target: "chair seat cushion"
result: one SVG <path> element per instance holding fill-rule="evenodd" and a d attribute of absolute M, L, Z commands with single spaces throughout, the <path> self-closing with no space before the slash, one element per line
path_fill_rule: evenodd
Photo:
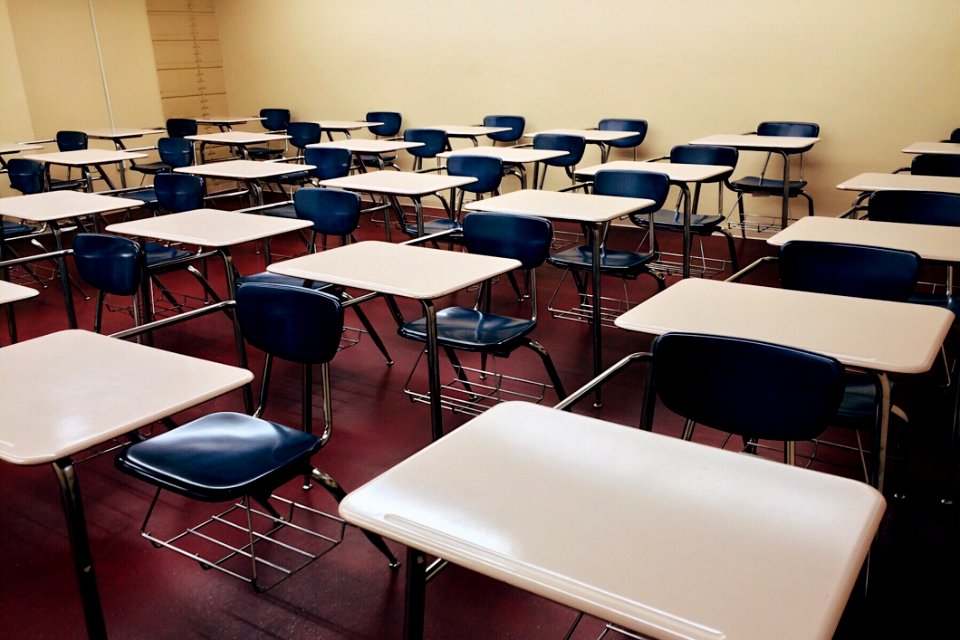
<path fill-rule="evenodd" d="M 32 234 L 38 231 L 38 228 L 27 224 L 3 220 L 2 223 L 2 231 L 4 239 L 9 239 Z"/>
<path fill-rule="evenodd" d="M 750 192 L 758 192 L 774 194 L 782 194 L 784 190 L 784 185 L 782 180 L 767 178 L 762 178 L 755 176 L 747 176 L 739 179 L 730 183 L 731 188 L 735 191 Z M 789 194 L 792 198 L 802 192 L 807 183 L 805 180 L 797 181 L 791 180 L 789 184 Z"/>
<path fill-rule="evenodd" d="M 450 230 L 461 230 L 461 224 L 457 221 L 446 218 L 437 218 L 424 222 L 424 233 L 427 235 Z M 404 232 L 408 235 L 416 237 L 419 233 L 415 224 L 409 224 L 404 227 Z"/>
<path fill-rule="evenodd" d="M 616 275 L 620 277 L 633 277 L 648 270 L 646 266 L 656 258 L 655 254 L 603 249 L 601 255 L 601 273 Z M 548 263 L 558 267 L 579 270 L 593 270 L 593 251 L 591 246 L 581 245 L 553 254 L 547 259 Z"/>
<path fill-rule="evenodd" d="M 274 158 L 282 156 L 284 150 L 281 148 L 255 147 L 248 147 L 246 150 L 247 155 L 252 159 Z"/>
<path fill-rule="evenodd" d="M 263 210 L 263 215 L 292 219 L 297 219 L 295 207 L 293 204 L 287 204 L 285 205 Z"/>
<path fill-rule="evenodd" d="M 508 352 L 517 346 L 520 341 L 537 326 L 532 320 L 514 318 L 487 313 L 463 307 L 450 307 L 437 312 L 438 341 L 441 346 L 467 351 L 485 351 L 493 353 Z M 403 324 L 398 331 L 401 336 L 422 342 L 426 342 L 426 318 Z"/>
<path fill-rule="evenodd" d="M 307 171 L 299 171 L 299 172 L 288 174 L 277 178 L 276 181 L 283 184 L 302 184 L 308 182 L 310 179 L 310 173 Z"/>
<path fill-rule="evenodd" d="M 50 179 L 49 186 L 51 190 L 74 190 L 82 188 L 86 188 L 88 182 L 84 179 L 69 179 L 71 180 Z"/>
<path fill-rule="evenodd" d="M 695 214 L 690 216 L 690 228 L 692 232 L 699 233 L 711 232 L 718 227 L 725 220 L 725 216 L 719 215 L 709 215 Z M 664 209 L 654 213 L 654 222 L 656 226 L 671 230 L 683 230 L 684 222 L 683 213 L 668 209 Z M 641 227 L 647 227 L 647 220 L 638 216 L 635 223 Z"/>
<path fill-rule="evenodd" d="M 139 189 L 134 191 L 124 192 L 121 197 L 134 199 L 142 201 L 145 204 L 158 204 L 158 199 L 154 188 L 150 187 L 150 188 Z"/>
<path fill-rule="evenodd" d="M 158 161 L 159 162 L 142 163 L 131 166 L 131 169 L 145 174 L 152 175 L 160 173 L 170 172 L 174 169 L 172 166 L 166 163 Z"/>
<path fill-rule="evenodd" d="M 321 448 L 319 437 L 241 413 L 222 412 L 207 415 L 175 429 L 129 446 L 116 457 L 116 465 L 122 471 L 156 486 L 202 501 L 219 502 L 231 500 L 247 495 L 264 495 L 303 472 L 309 464 L 309 458 Z"/>
<path fill-rule="evenodd" d="M 272 273 L 267 271 L 237 278 L 236 283 L 238 287 L 250 283 L 258 283 L 281 284 L 301 287 L 305 286 L 305 281 L 301 278 Z M 312 282 L 309 288 L 316 290 L 327 290 L 333 288 L 333 284 L 322 282 Z"/>
<path fill-rule="evenodd" d="M 161 244 L 148 242 L 146 245 L 146 262 L 148 268 L 159 267 L 167 263 L 177 262 L 191 258 L 194 254 L 192 252 Z"/>

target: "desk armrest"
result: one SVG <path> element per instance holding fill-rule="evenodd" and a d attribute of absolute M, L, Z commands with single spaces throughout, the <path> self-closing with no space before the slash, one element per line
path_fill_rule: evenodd
<path fill-rule="evenodd" d="M 778 256 L 765 256 L 748 265 L 724 280 L 727 282 L 738 282 L 745 276 L 765 264 L 778 261 Z"/>
<path fill-rule="evenodd" d="M 219 311 L 226 311 L 227 308 L 235 306 L 235 300 L 226 300 L 217 302 L 203 307 L 172 316 L 160 319 L 149 323 L 111 334 L 110 337 L 122 339 L 138 336 L 151 331 L 213 313 Z"/>
<path fill-rule="evenodd" d="M 253 213 L 289 205 L 294 204 L 293 199 L 285 201 L 262 205 L 236 210 L 235 213 Z"/>
<path fill-rule="evenodd" d="M 592 394 L 594 390 L 608 381 L 636 362 L 645 361 L 649 361 L 652 356 L 651 352 L 638 352 L 628 355 L 588 382 L 583 386 L 570 394 L 563 401 L 553 406 L 554 409 L 570 411 L 574 405 L 587 396 Z"/>

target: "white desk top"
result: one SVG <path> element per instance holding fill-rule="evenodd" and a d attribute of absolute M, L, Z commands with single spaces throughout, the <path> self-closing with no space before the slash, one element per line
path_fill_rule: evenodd
<path fill-rule="evenodd" d="M 308 120 L 305 122 L 312 122 L 318 124 L 323 130 L 344 131 L 349 131 L 362 129 L 383 124 L 382 122 L 370 121 L 353 121 L 331 120 Z"/>
<path fill-rule="evenodd" d="M 535 149 L 531 147 L 501 147 L 483 146 L 481 147 L 468 147 L 438 154 L 439 158 L 449 158 L 453 156 L 481 156 L 496 157 L 507 163 L 517 164 L 537 162 L 568 155 L 564 150 Z"/>
<path fill-rule="evenodd" d="M 398 140 L 354 139 L 346 139 L 310 144 L 305 148 L 328 147 L 346 149 L 356 154 L 358 153 L 375 154 L 395 152 L 401 150 L 415 147 L 424 146 L 424 143 Z"/>
<path fill-rule="evenodd" d="M 57 191 L 0 198 L 0 214 L 35 222 L 48 222 L 78 216 L 97 214 L 143 206 L 143 202 L 139 200 L 68 190 Z"/>
<path fill-rule="evenodd" d="M 902 153 L 917 154 L 960 155 L 960 143 L 936 142 L 916 142 L 902 149 Z"/>
<path fill-rule="evenodd" d="M 493 133 L 498 133 L 510 131 L 511 127 L 480 126 L 478 125 L 434 125 L 423 128 L 443 130 L 450 137 L 474 137 L 486 135 Z"/>
<path fill-rule="evenodd" d="M 586 177 L 593 177 L 599 170 L 646 171 L 667 174 L 673 182 L 702 182 L 733 170 L 728 166 L 663 162 L 650 162 L 618 160 L 577 169 L 575 174 Z"/>
<path fill-rule="evenodd" d="M 15 302 L 37 296 L 39 292 L 32 288 L 9 282 L 4 280 L 0 280 L 0 305 Z"/>
<path fill-rule="evenodd" d="M 123 151 L 90 148 L 90 149 L 27 155 L 23 157 L 28 159 L 52 164 L 74 166 L 79 166 L 115 163 L 147 157 L 148 154 Z"/>
<path fill-rule="evenodd" d="M 846 365 L 893 373 L 921 373 L 930 370 L 955 316 L 948 310 L 931 306 L 856 298 L 701 279 L 688 279 L 677 283 L 641 303 L 615 320 L 616 327 L 657 335 L 673 331 L 729 336 L 780 344 L 831 356 Z"/>
<path fill-rule="evenodd" d="M 960 228 L 919 224 L 896 223 L 825 217 L 805 217 L 766 240 L 769 245 L 780 246 L 793 240 L 846 243 L 912 251 L 927 260 L 954 262 L 960 261 Z"/>
<path fill-rule="evenodd" d="M 525 189 L 469 203 L 464 208 L 475 211 L 485 211 L 537 216 L 553 220 L 565 220 L 592 223 L 608 222 L 654 204 L 653 200 L 645 199 L 566 192 L 560 192 L 531 189 Z"/>
<path fill-rule="evenodd" d="M 165 130 L 161 128 L 118 128 L 114 129 L 91 129 L 84 131 L 88 136 L 92 138 L 113 140 L 131 138 L 137 138 L 146 135 L 164 134 Z"/>
<path fill-rule="evenodd" d="M 216 144 L 244 145 L 253 144 L 260 144 L 289 139 L 291 136 L 284 134 L 256 133 L 241 131 L 227 131 L 215 133 L 185 136 L 186 139 L 194 141 Z"/>
<path fill-rule="evenodd" d="M 14 154 L 33 150 L 42 149 L 44 145 L 34 144 L 29 144 L 6 142 L 0 142 L 0 154 Z"/>
<path fill-rule="evenodd" d="M 278 235 L 291 231 L 312 227 L 311 221 L 209 209 L 198 209 L 177 213 L 110 225 L 106 228 L 107 232 L 136 237 L 141 237 L 208 247 L 225 247 Z"/>
<path fill-rule="evenodd" d="M 870 192 L 884 190 L 911 190 L 960 193 L 960 177 L 948 177 L 916 175 L 905 173 L 894 174 L 890 173 L 862 173 L 838 185 L 837 189 L 864 192 Z"/>
<path fill-rule="evenodd" d="M 201 176 L 243 180 L 267 179 L 314 169 L 315 165 L 296 164 L 236 159 L 178 168 L 174 171 Z"/>
<path fill-rule="evenodd" d="M 239 117 L 223 116 L 203 116 L 195 118 L 195 119 L 198 124 L 212 125 L 226 125 L 241 124 L 252 121 L 261 121 L 265 119 L 264 117 L 254 116 L 243 116 Z"/>
<path fill-rule="evenodd" d="M 655 638 L 675 640 L 828 640 L 833 634 L 886 506 L 882 495 L 864 483 L 702 445 L 528 403 L 509 402 L 494 407 L 354 491 L 340 504 L 340 515 L 351 523 L 496 579 Z"/>
<path fill-rule="evenodd" d="M 748 150 L 771 150 L 796 151 L 806 150 L 821 140 L 819 137 L 767 136 L 763 136 L 752 134 L 718 134 L 692 140 L 689 144 L 728 146 Z"/>
<path fill-rule="evenodd" d="M 390 170 L 362 173 L 321 181 L 322 186 L 362 192 L 404 196 L 421 196 L 447 190 L 477 181 L 475 177 L 459 176 L 452 176 L 436 173 L 420 173 Z"/>
<path fill-rule="evenodd" d="M 561 128 L 540 131 L 524 134 L 524 137 L 532 137 L 542 134 L 558 134 L 578 136 L 583 137 L 589 143 L 604 143 L 624 139 L 638 134 L 640 132 L 632 131 L 623 131 L 592 129 Z"/>
<path fill-rule="evenodd" d="M 0 354 L 0 388 L 4 389 L 4 409 L 0 415 L 0 459 L 16 464 L 31 465 L 52 462 L 215 397 L 249 382 L 254 377 L 250 371 L 80 330 L 67 330 L 5 346 Z"/>
<path fill-rule="evenodd" d="M 266 269 L 274 273 L 422 300 L 432 300 L 518 268 L 521 262 L 510 259 L 375 241 L 363 241 L 272 264 Z"/>

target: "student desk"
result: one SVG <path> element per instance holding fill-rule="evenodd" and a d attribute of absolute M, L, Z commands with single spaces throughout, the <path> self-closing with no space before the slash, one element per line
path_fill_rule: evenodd
<path fill-rule="evenodd" d="M 314 165 L 236 159 L 212 163 L 176 168 L 175 171 L 204 177 L 228 179 L 243 182 L 254 196 L 257 206 L 263 206 L 263 193 L 257 181 L 266 181 L 301 172 L 314 169 Z"/>
<path fill-rule="evenodd" d="M 52 464 L 61 492 L 76 575 L 89 638 L 106 638 L 107 634 L 96 581 L 78 480 L 72 456 L 82 451 L 125 434 L 249 383 L 254 377 L 249 371 L 80 330 L 68 330 L 42 336 L 3 348 L 0 357 L 0 388 L 4 389 L 4 409 L 0 417 L 0 459 L 16 465 Z M 56 383 L 50 384 L 55 373 Z"/>
<path fill-rule="evenodd" d="M 431 401 L 431 430 L 434 441 L 442 437 L 441 396 L 436 311 L 434 300 L 518 268 L 521 263 L 516 260 L 376 241 L 365 241 L 347 245 L 273 264 L 266 269 L 271 272 L 317 282 L 326 282 L 345 287 L 353 287 L 385 295 L 405 297 L 421 301 L 426 319 L 430 397 Z"/>
<path fill-rule="evenodd" d="M 498 405 L 354 491 L 339 506 L 341 516 L 353 524 L 408 545 L 405 639 L 423 637 L 427 553 L 655 639 L 696 640 L 830 640 L 886 508 L 882 495 L 863 483 L 527 403 L 515 402 Z"/>
<path fill-rule="evenodd" d="M 165 134 L 165 130 L 160 128 L 118 128 L 114 129 L 90 129 L 85 131 L 89 138 L 109 140 L 114 144 L 117 151 L 126 151 L 124 140 L 139 138 L 148 135 L 160 135 Z M 126 187 L 125 170 L 123 163 L 119 163 L 119 173 L 122 187 Z"/>
<path fill-rule="evenodd" d="M 568 155 L 568 152 L 558 150 L 536 149 L 529 147 L 501 147 L 487 146 L 481 147 L 477 146 L 445 152 L 438 154 L 439 158 L 448 159 L 453 156 L 484 156 L 500 158 L 505 167 L 510 166 L 517 167 L 521 184 L 521 188 L 526 189 L 527 186 L 525 164 L 533 164 L 534 169 L 533 178 L 534 186 L 538 183 L 540 163 L 546 160 Z"/>
<path fill-rule="evenodd" d="M 7 166 L 3 156 L 41 149 L 44 147 L 40 144 L 22 143 L 13 143 L 0 141 L 0 169 L 6 170 Z"/>
<path fill-rule="evenodd" d="M 11 343 L 17 343 L 17 336 L 15 319 L 15 315 L 12 303 L 39 295 L 38 291 L 32 288 L 13 283 L 0 279 L 0 306 L 7 306 L 8 324 L 8 329 Z"/>
<path fill-rule="evenodd" d="M 561 192 L 526 189 L 466 204 L 466 208 L 472 210 L 538 216 L 551 220 L 577 222 L 591 231 L 592 259 L 592 289 L 594 296 L 592 312 L 594 376 L 602 372 L 601 294 L 601 251 L 606 228 L 612 221 L 654 204 L 653 200 L 567 192 Z M 595 405 L 600 406 L 601 395 L 598 387 L 595 398 Z"/>
<path fill-rule="evenodd" d="M 208 144 L 223 145 L 240 149 L 240 154 L 243 159 L 249 159 L 246 146 L 258 144 L 267 144 L 271 142 L 288 140 L 290 136 L 285 134 L 255 133 L 229 130 L 216 133 L 185 136 L 185 139 L 200 143 L 199 156 L 203 162 L 203 149 Z"/>
<path fill-rule="evenodd" d="M 938 142 L 916 142 L 902 149 L 902 152 L 908 154 L 925 154 L 948 155 L 960 155 L 960 143 Z"/>
<path fill-rule="evenodd" d="M 98 216 L 111 212 L 141 207 L 144 203 L 140 200 L 66 190 L 0 198 L 0 215 L 48 225 L 54 239 L 57 251 L 64 250 L 59 221 L 91 215 L 96 229 Z M 62 255 L 57 258 L 66 310 L 70 326 L 76 328 L 77 322 L 70 287 L 69 277 L 65 259 Z"/>
<path fill-rule="evenodd" d="M 198 125 L 215 126 L 219 128 L 222 132 L 232 131 L 234 125 L 244 124 L 248 122 L 265 120 L 265 118 L 257 116 L 243 116 L 239 117 L 223 116 L 200 116 L 195 119 Z"/>
<path fill-rule="evenodd" d="M 683 224 L 682 277 L 687 278 L 690 274 L 691 232 L 691 198 L 688 183 L 698 184 L 732 170 L 732 167 L 725 166 L 660 162 L 615 161 L 576 170 L 576 176 L 590 180 L 601 170 L 644 171 L 662 173 L 669 177 L 671 183 L 683 191 Z"/>
<path fill-rule="evenodd" d="M 810 150 L 821 139 L 817 137 L 772 136 L 764 136 L 753 134 L 718 134 L 692 140 L 689 144 L 724 146 L 734 147 L 742 151 L 756 151 L 770 153 L 775 153 L 781 156 L 783 161 L 783 171 L 782 178 L 784 189 L 782 197 L 781 228 L 786 228 L 788 224 L 789 204 L 789 188 L 790 178 L 789 155 L 803 153 Z"/>
<path fill-rule="evenodd" d="M 80 168 L 87 185 L 86 192 L 93 192 L 93 184 L 90 167 L 93 167 L 112 191 L 115 187 L 109 177 L 103 170 L 102 165 L 107 164 L 121 164 L 125 161 L 145 158 L 148 154 L 122 151 L 99 149 L 85 149 L 79 150 L 27 155 L 24 158 L 45 163 L 48 176 L 51 165 L 57 165 Z"/>
<path fill-rule="evenodd" d="M 441 130 L 445 132 L 448 138 L 458 138 L 469 139 L 474 147 L 479 146 L 478 137 L 496 133 L 500 133 L 510 131 L 510 127 L 503 127 L 472 125 L 433 125 L 424 128 Z"/>
<path fill-rule="evenodd" d="M 624 139 L 638 134 L 640 132 L 634 131 L 624 131 L 593 129 L 550 129 L 526 134 L 523 136 L 531 138 L 541 134 L 557 134 L 577 136 L 584 138 L 585 142 L 599 146 L 601 153 L 601 164 L 608 161 L 610 150 L 610 142 Z"/>
<path fill-rule="evenodd" d="M 442 191 L 450 190 L 477 181 L 475 177 L 459 176 L 452 176 L 434 173 L 422 173 L 403 171 L 373 171 L 320 181 L 320 185 L 362 193 L 385 196 L 389 201 L 390 205 L 395 211 L 399 220 L 404 219 L 398 197 L 406 197 L 411 199 L 415 208 L 418 237 L 424 235 L 424 219 L 421 199 L 426 196 L 437 195 Z M 389 220 L 385 220 L 385 230 L 387 242 L 391 241 L 391 231 Z"/>
<path fill-rule="evenodd" d="M 690 279 L 679 282 L 640 304 L 618 318 L 614 323 L 620 328 L 657 335 L 673 331 L 729 336 L 785 345 L 834 357 L 844 365 L 869 371 L 879 379 L 881 392 L 881 409 L 874 435 L 872 484 L 882 491 L 890 408 L 890 373 L 913 374 L 928 372 L 937 357 L 955 316 L 948 310 L 931 306 L 839 296 L 711 280 Z"/>

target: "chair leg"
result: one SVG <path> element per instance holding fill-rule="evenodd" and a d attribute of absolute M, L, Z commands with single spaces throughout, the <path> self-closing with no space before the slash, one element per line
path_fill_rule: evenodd
<path fill-rule="evenodd" d="M 560 400 L 566 399 L 567 394 L 558 373 L 550 356 L 546 349 L 536 341 L 527 339 L 523 345 L 535 351 L 540 356 L 549 377 Z"/>
<path fill-rule="evenodd" d="M 800 192 L 799 195 L 803 197 L 807 200 L 808 204 L 808 216 L 814 216 L 814 204 L 812 198 L 804 192 Z"/>
<path fill-rule="evenodd" d="M 388 366 L 394 363 L 384 343 L 364 312 L 360 309 L 359 305 L 352 305 L 352 308 L 356 314 L 359 320 L 373 341 L 384 357 Z"/>
<path fill-rule="evenodd" d="M 647 270 L 646 274 L 651 276 L 656 281 L 659 291 L 665 290 L 666 286 L 665 280 L 664 276 L 656 272 Z"/>
<path fill-rule="evenodd" d="M 98 290 L 96 304 L 94 322 L 94 333 L 100 333 L 101 331 L 102 316 L 105 294 L 103 290 Z"/>
<path fill-rule="evenodd" d="M 718 228 L 717 230 L 727 239 L 729 253 L 731 264 L 732 272 L 735 273 L 739 270 L 739 266 L 734 237 L 726 230 Z"/>
<path fill-rule="evenodd" d="M 462 365 L 454 350 L 446 347 L 443 349 L 455 372 L 458 379 L 472 399 L 476 398 Z M 485 353 L 480 355 L 483 360 L 480 368 L 485 371 L 485 361 L 486 355 Z"/>
<path fill-rule="evenodd" d="M 745 232 L 745 210 L 743 200 L 743 193 L 738 194 L 737 201 L 737 205 L 739 214 L 741 231 L 741 235 L 742 239 L 746 239 Z"/>
<path fill-rule="evenodd" d="M 335 479 L 328 474 L 317 468 L 312 468 L 310 472 L 310 476 L 319 483 L 331 494 L 338 504 L 340 503 L 347 494 Z M 388 560 L 391 569 L 397 569 L 400 565 L 399 561 L 386 544 L 382 537 L 377 534 L 361 529 L 362 532 L 367 538 Z"/>

